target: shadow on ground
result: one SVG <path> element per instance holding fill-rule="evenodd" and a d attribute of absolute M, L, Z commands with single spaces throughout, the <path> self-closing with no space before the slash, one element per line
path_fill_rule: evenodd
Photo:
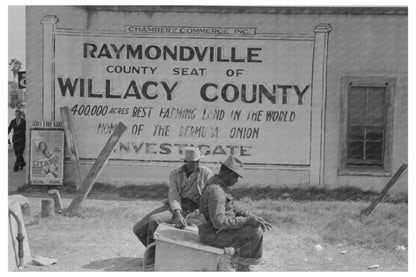
<path fill-rule="evenodd" d="M 143 260 L 142 258 L 122 257 L 117 258 L 103 259 L 102 260 L 92 261 L 87 264 L 82 266 L 83 269 L 90 269 L 100 271 L 116 272 L 125 271 L 132 271 L 136 272 L 139 271 L 143 271 L 142 264 Z"/>

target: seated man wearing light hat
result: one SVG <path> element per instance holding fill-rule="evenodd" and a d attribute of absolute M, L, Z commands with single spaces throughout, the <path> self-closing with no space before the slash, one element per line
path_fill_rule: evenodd
<path fill-rule="evenodd" d="M 187 214 L 198 208 L 200 196 L 207 182 L 212 176 L 212 172 L 209 168 L 199 165 L 199 160 L 202 157 L 198 148 L 189 147 L 184 150 L 184 165 L 172 171 L 169 177 L 169 185 L 168 200 L 161 206 L 147 215 L 134 226 L 133 231 L 138 238 L 146 247 L 154 241 L 153 235 L 159 224 L 163 222 L 175 224 L 176 227 L 183 228 L 187 226 L 185 218 Z"/>
<path fill-rule="evenodd" d="M 234 261 L 238 264 L 237 271 L 250 271 L 249 265 L 259 264 L 262 256 L 263 232 L 270 229 L 272 226 L 260 217 L 255 216 L 233 204 L 233 198 L 231 195 L 230 187 L 237 183 L 239 177 L 242 178 L 241 173 L 243 166 L 242 162 L 233 156 L 229 156 L 222 164 L 219 173 L 213 176 L 208 182 L 201 195 L 199 208 L 201 214 L 205 215 L 206 223 L 198 226 L 200 239 L 205 244 L 220 248 L 231 247 L 239 249 L 233 257 Z"/>

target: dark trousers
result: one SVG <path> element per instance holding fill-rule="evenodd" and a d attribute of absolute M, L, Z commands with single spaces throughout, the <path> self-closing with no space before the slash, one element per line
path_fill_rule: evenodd
<path fill-rule="evenodd" d="M 18 144 L 14 144 L 14 150 L 16 158 L 15 164 L 14 165 L 14 169 L 16 170 L 20 168 L 18 167 L 22 167 L 23 168 L 26 164 L 23 155 L 25 147 L 25 145 Z"/>
<path fill-rule="evenodd" d="M 250 226 L 244 226 L 238 229 L 217 230 L 207 224 L 199 226 L 199 233 L 201 241 L 206 244 L 212 246 L 221 248 L 232 247 L 239 249 L 238 256 L 234 257 L 234 258 L 238 263 L 246 265 L 254 265 L 259 263 L 261 259 L 263 250 L 263 233 L 261 229 Z"/>

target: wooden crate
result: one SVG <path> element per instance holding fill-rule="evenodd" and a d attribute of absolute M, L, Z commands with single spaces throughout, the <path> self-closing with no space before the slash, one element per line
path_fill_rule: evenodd
<path fill-rule="evenodd" d="M 154 235 L 156 247 L 155 271 L 217 271 L 219 263 L 221 262 L 224 254 L 224 250 L 219 248 L 208 246 L 200 243 L 197 228 L 188 227 L 182 230 L 166 225 L 160 224 Z"/>

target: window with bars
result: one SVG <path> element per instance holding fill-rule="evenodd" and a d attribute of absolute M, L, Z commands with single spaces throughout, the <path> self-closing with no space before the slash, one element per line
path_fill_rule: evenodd
<path fill-rule="evenodd" d="M 342 78 L 341 94 L 342 98 L 341 120 L 340 143 L 340 161 L 339 174 L 357 174 L 361 175 L 382 173 L 380 174 L 389 174 L 391 161 L 391 146 L 392 114 L 392 97 L 396 79 L 389 77 L 355 77 L 347 76 Z"/>

